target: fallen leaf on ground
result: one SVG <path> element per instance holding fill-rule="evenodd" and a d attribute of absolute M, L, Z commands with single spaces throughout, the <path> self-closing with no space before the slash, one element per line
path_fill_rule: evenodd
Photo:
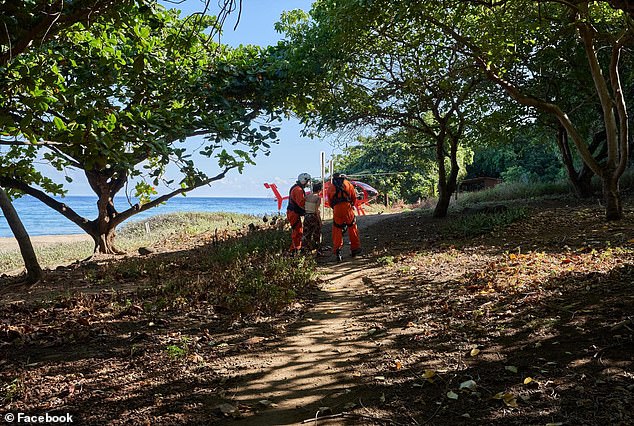
<path fill-rule="evenodd" d="M 250 345 L 259 343 L 265 340 L 265 337 L 255 336 L 244 341 L 245 344 Z"/>
<path fill-rule="evenodd" d="M 422 376 L 423 378 L 428 379 L 432 378 L 433 377 L 436 375 L 436 371 L 432 370 L 425 370 L 425 371 Z"/>
<path fill-rule="evenodd" d="M 506 392 L 500 392 L 493 396 L 494 399 L 501 399 L 507 406 L 514 407 L 514 408 L 518 406 L 517 403 L 516 397 L 512 393 Z"/>
<path fill-rule="evenodd" d="M 475 390 L 477 386 L 476 382 L 473 380 L 468 380 L 463 382 L 462 382 L 459 387 L 460 390 L 464 389 Z"/>

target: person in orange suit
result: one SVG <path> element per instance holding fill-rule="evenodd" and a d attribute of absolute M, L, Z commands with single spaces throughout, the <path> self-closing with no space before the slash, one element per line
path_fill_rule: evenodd
<path fill-rule="evenodd" d="M 291 245 L 290 250 L 293 255 L 298 253 L 302 247 L 303 227 L 302 218 L 305 214 L 305 188 L 311 180 L 311 176 L 307 173 L 301 173 L 298 177 L 297 182 L 290 188 L 287 211 L 287 218 L 291 226 Z"/>
<path fill-rule="evenodd" d="M 354 206 L 356 198 L 356 192 L 353 185 L 349 182 L 345 174 L 335 173 L 327 194 L 330 206 L 333 210 L 333 223 L 332 234 L 333 250 L 338 262 L 342 261 L 343 234 L 347 231 L 350 240 L 351 248 L 351 256 L 353 257 L 361 253 L 361 245 L 354 212 Z"/>

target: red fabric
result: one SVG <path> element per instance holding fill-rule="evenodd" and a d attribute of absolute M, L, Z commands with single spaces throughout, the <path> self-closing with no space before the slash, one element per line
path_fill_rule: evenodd
<path fill-rule="evenodd" d="M 289 199 L 294 201 L 297 205 L 303 209 L 304 207 L 305 209 L 305 194 L 303 190 L 300 186 L 295 186 L 291 191 L 289 195 Z"/>
<path fill-rule="evenodd" d="M 296 212 L 287 210 L 287 218 L 292 228 L 291 235 L 291 242 L 290 251 L 302 249 L 303 227 L 301 216 Z M 295 204 L 303 209 L 305 206 L 305 194 L 303 189 L 299 186 L 294 186 L 289 193 L 289 201 L 292 200 Z"/>
<path fill-rule="evenodd" d="M 338 202 L 333 209 L 333 226 L 332 230 L 333 252 L 335 252 L 343 247 L 343 234 L 342 229 L 334 224 L 342 225 L 347 224 L 347 231 L 350 241 L 352 250 L 360 249 L 361 245 L 356 223 L 353 224 L 355 217 L 352 203 L 347 202 Z M 346 179 L 343 184 L 343 188 L 348 197 L 353 203 L 356 198 L 356 192 L 353 185 Z M 335 185 L 331 185 L 328 189 L 328 197 L 330 200 L 334 199 L 336 190 Z"/>
<path fill-rule="evenodd" d="M 360 240 L 356 223 L 354 225 L 348 226 L 347 231 L 348 236 L 350 240 L 351 246 L 351 250 L 355 250 L 361 248 Z M 333 225 L 332 232 L 333 252 L 335 253 L 343 247 L 343 236 L 342 229 L 338 227 Z"/>
<path fill-rule="evenodd" d="M 292 228 L 291 235 L 291 243 L 290 250 L 297 250 L 301 249 L 302 245 L 303 231 L 303 227 L 300 215 L 296 213 L 291 211 L 287 211 L 287 218 Z"/>

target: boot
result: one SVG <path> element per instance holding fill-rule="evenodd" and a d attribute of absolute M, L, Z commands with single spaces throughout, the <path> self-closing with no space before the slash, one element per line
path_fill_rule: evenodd
<path fill-rule="evenodd" d="M 338 249 L 335 254 L 336 254 L 336 258 L 337 262 L 341 262 L 343 259 L 342 254 L 342 250 L 340 249 Z"/>
<path fill-rule="evenodd" d="M 355 257 L 363 252 L 361 248 L 356 248 L 358 249 L 351 250 L 351 257 Z"/>

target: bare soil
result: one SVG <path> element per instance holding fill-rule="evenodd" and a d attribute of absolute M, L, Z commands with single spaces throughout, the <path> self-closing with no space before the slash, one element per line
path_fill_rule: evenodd
<path fill-rule="evenodd" d="M 331 255 L 318 258 L 321 283 L 277 316 L 236 319 L 205 303 L 175 311 L 149 314 L 133 303 L 120 306 L 136 283 L 124 280 L 99 289 L 89 280 L 93 265 L 76 265 L 49 273 L 47 281 L 30 288 L 6 284 L 0 294 L 0 368 L 2 412 L 74 413 L 75 424 L 206 424 L 231 425 L 340 424 L 452 425 L 466 424 L 533 425 L 634 425 L 634 205 L 628 199 L 625 220 L 607 224 L 596 201 L 585 203 L 563 198 L 529 204 L 529 218 L 469 239 L 446 230 L 447 223 L 466 219 L 459 212 L 441 221 L 422 211 L 358 218 L 365 255 L 335 263 Z M 179 255 L 200 249 L 179 246 Z"/>
<path fill-rule="evenodd" d="M 92 241 L 92 238 L 86 234 L 74 234 L 70 235 L 58 235 L 36 236 L 29 237 L 34 247 L 42 247 L 50 245 L 73 243 L 81 241 Z M 0 237 L 0 251 L 11 251 L 18 250 L 18 244 L 16 238 Z"/>

